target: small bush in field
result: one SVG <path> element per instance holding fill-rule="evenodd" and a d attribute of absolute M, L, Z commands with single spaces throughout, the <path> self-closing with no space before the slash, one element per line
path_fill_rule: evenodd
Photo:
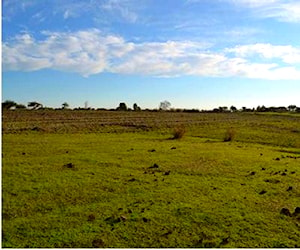
<path fill-rule="evenodd" d="M 225 134 L 224 138 L 224 142 L 226 142 L 233 141 L 235 137 L 236 133 L 235 129 L 233 128 L 228 128 Z"/>
<path fill-rule="evenodd" d="M 181 126 L 182 127 L 176 127 L 173 132 L 172 135 L 173 133 L 173 139 L 180 139 L 184 136 L 185 132 L 186 132 L 185 127 Z"/>

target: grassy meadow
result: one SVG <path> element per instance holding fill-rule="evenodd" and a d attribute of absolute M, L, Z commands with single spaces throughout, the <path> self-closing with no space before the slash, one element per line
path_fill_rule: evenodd
<path fill-rule="evenodd" d="M 55 111 L 16 111 L 2 112 L 2 248 L 162 248 L 166 247 L 179 248 L 261 248 L 300 247 L 300 116 L 296 114 L 215 113 L 84 111 L 59 110 Z"/>

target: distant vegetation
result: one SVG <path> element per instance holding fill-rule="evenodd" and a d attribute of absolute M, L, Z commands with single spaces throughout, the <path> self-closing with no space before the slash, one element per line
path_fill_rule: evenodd
<path fill-rule="evenodd" d="M 176 112 L 185 112 L 189 113 L 210 112 L 216 113 L 237 112 L 278 112 L 276 113 L 293 112 L 300 113 L 300 108 L 295 105 L 290 105 L 287 107 L 282 106 L 276 107 L 272 107 L 258 106 L 255 108 L 251 108 L 243 107 L 240 109 L 238 109 L 234 106 L 229 107 L 225 106 L 221 106 L 217 108 L 213 108 L 212 110 L 186 109 L 175 108 L 171 108 L 171 103 L 166 100 L 160 103 L 158 109 L 143 109 L 136 103 L 134 103 L 133 108 L 129 108 L 125 102 L 121 102 L 118 107 L 114 109 L 96 108 L 85 107 L 85 108 L 78 107 L 73 109 L 69 108 L 69 104 L 66 102 L 63 103 L 61 108 L 44 107 L 41 103 L 34 101 L 28 102 L 27 107 L 23 104 L 19 104 L 14 101 L 10 100 L 5 100 L 7 101 L 2 102 L 2 109 L 5 110 L 28 109 L 31 110 L 67 110 L 65 109 L 74 110 L 91 110 L 126 111 L 151 111 L 155 112 L 159 111 Z"/>

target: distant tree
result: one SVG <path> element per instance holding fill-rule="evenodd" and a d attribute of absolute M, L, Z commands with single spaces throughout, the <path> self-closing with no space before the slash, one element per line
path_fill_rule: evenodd
<path fill-rule="evenodd" d="M 135 111 L 140 111 L 142 109 L 135 103 L 134 102 L 133 109 Z"/>
<path fill-rule="evenodd" d="M 241 111 L 244 112 L 254 112 L 255 110 L 255 108 L 249 109 L 251 108 L 244 107 L 243 106 Z"/>
<path fill-rule="evenodd" d="M 297 106 L 295 105 L 289 105 L 288 108 L 288 110 L 292 112 L 296 111 Z"/>
<path fill-rule="evenodd" d="M 22 104 L 17 104 L 16 107 L 16 109 L 26 109 L 26 106 Z"/>
<path fill-rule="evenodd" d="M 234 106 L 231 106 L 230 109 L 231 112 L 236 112 L 237 110 L 238 109 Z"/>
<path fill-rule="evenodd" d="M 17 103 L 13 101 L 9 100 L 4 101 L 6 102 L 2 102 L 2 109 L 9 109 L 13 107 L 16 107 L 17 105 Z"/>
<path fill-rule="evenodd" d="M 66 102 L 65 101 L 62 105 L 62 109 L 66 109 L 69 108 L 69 104 Z"/>
<path fill-rule="evenodd" d="M 219 107 L 219 112 L 228 112 L 228 107 L 224 106 L 223 107 Z"/>
<path fill-rule="evenodd" d="M 32 109 L 34 110 L 42 108 L 44 106 L 42 104 L 34 101 L 33 102 L 29 102 L 27 106 Z"/>
<path fill-rule="evenodd" d="M 171 105 L 172 104 L 168 101 L 166 100 L 162 102 L 161 102 L 159 106 L 159 109 L 165 111 L 170 109 Z"/>
<path fill-rule="evenodd" d="M 116 109 L 119 111 L 127 111 L 128 109 L 126 103 L 120 103 L 118 108 Z"/>
<path fill-rule="evenodd" d="M 226 106 L 224 106 L 222 107 L 224 112 L 227 112 L 228 111 L 228 107 Z"/>
<path fill-rule="evenodd" d="M 266 112 L 267 110 L 267 109 L 264 105 L 262 106 L 258 106 L 256 109 L 257 112 Z"/>

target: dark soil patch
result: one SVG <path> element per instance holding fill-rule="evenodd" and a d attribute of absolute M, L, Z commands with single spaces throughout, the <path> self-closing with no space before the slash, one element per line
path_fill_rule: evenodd
<path fill-rule="evenodd" d="M 160 167 L 155 163 L 155 164 L 149 167 L 149 169 L 158 168 Z"/>
<path fill-rule="evenodd" d="M 90 221 L 90 222 L 95 220 L 96 218 L 94 214 L 90 214 L 88 217 L 88 221 Z"/>
<path fill-rule="evenodd" d="M 93 248 L 103 248 L 105 245 L 103 240 L 101 239 L 94 239 L 92 242 L 92 243 Z"/>
<path fill-rule="evenodd" d="M 262 195 L 268 192 L 264 190 L 263 190 L 258 194 Z"/>
<path fill-rule="evenodd" d="M 74 169 L 75 167 L 76 166 L 72 163 L 68 163 L 62 166 L 65 168 Z"/>
<path fill-rule="evenodd" d="M 282 214 L 286 216 L 291 216 L 291 214 L 289 210 L 290 209 L 284 208 L 282 208 L 280 212 L 280 214 Z"/>
<path fill-rule="evenodd" d="M 165 175 L 169 175 L 170 173 L 170 171 L 167 171 L 163 174 Z"/>
<path fill-rule="evenodd" d="M 247 176 L 254 176 L 256 173 L 257 172 L 253 171 Z"/>
<path fill-rule="evenodd" d="M 294 213 L 292 215 L 294 216 L 298 216 L 300 213 L 300 207 L 296 207 Z"/>
<path fill-rule="evenodd" d="M 280 181 L 276 179 L 266 179 L 263 181 L 274 184 L 280 183 Z"/>

